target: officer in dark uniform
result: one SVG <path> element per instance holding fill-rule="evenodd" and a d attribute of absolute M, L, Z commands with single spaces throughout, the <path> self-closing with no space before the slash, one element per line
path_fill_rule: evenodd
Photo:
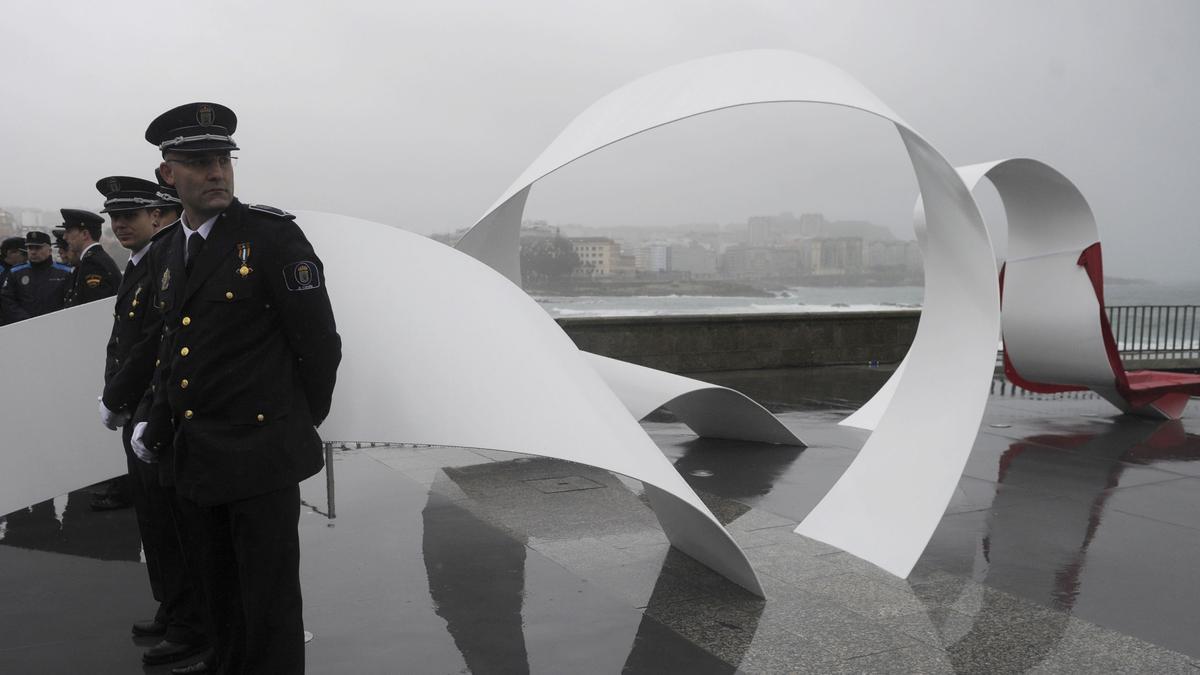
<path fill-rule="evenodd" d="M 28 262 L 13 268 L 0 291 L 0 313 L 5 324 L 11 323 L 61 309 L 64 303 L 71 271 L 70 267 L 52 261 L 50 247 L 50 235 L 40 231 L 31 231 L 26 234 L 25 244 L 28 255 Z"/>
<path fill-rule="evenodd" d="M 27 262 L 25 250 L 25 239 L 22 237 L 9 237 L 0 242 L 0 288 L 3 288 L 4 281 L 6 280 L 12 268 Z"/>
<path fill-rule="evenodd" d="M 53 245 L 58 262 L 73 268 L 78 261 L 72 255 L 69 246 L 64 238 L 65 228 L 56 228 L 51 231 L 54 238 Z M 70 286 L 74 284 L 74 276 L 72 273 Z"/>
<path fill-rule="evenodd" d="M 154 243 L 156 306 L 164 319 L 164 359 L 155 374 L 155 396 L 146 421 L 137 423 L 132 441 L 134 452 L 149 459 L 170 451 L 180 502 L 199 525 L 202 575 L 211 600 L 216 637 L 211 664 L 217 672 L 298 673 L 304 670 L 302 607 L 298 565 L 299 481 L 320 471 L 324 459 L 316 428 L 329 413 L 341 349 L 321 262 L 291 214 L 273 208 L 243 204 L 234 197 L 233 138 L 237 118 L 229 108 L 211 103 L 193 103 L 174 108 L 153 120 L 144 136 L 163 152 L 162 175 L 177 190 L 185 211 L 179 225 Z"/>
<path fill-rule="evenodd" d="M 73 282 L 65 300 L 65 306 L 76 306 L 115 295 L 121 280 L 119 268 L 99 242 L 104 221 L 102 216 L 88 211 L 73 209 L 60 209 L 63 219 L 64 238 L 78 260 L 73 277 Z"/>
<path fill-rule="evenodd" d="M 141 636 L 162 636 L 163 640 L 142 655 L 147 666 L 184 659 L 206 649 L 203 598 L 197 572 L 187 564 L 173 515 L 172 494 L 160 484 L 157 467 L 137 460 L 129 444 L 132 426 L 126 422 L 147 389 L 153 370 L 153 362 L 130 362 L 127 358 L 134 346 L 148 335 L 156 339 L 162 329 L 151 303 L 152 290 L 148 256 L 152 238 L 162 223 L 175 222 L 181 209 L 173 190 L 143 179 L 112 175 L 97 182 L 96 187 L 105 198 L 103 213 L 109 213 L 115 237 L 131 254 L 116 295 L 113 325 L 107 348 L 105 386 L 100 405 L 101 421 L 112 430 L 123 425 L 122 436 L 127 459 L 129 493 L 135 510 L 153 596 L 160 604 L 153 620 L 134 622 L 132 632 Z"/>

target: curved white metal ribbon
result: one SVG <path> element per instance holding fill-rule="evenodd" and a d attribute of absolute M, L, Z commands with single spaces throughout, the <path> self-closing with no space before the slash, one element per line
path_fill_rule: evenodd
<path fill-rule="evenodd" d="M 788 102 L 815 102 L 855 108 L 894 122 L 912 162 L 928 211 L 928 229 L 925 306 L 904 377 L 897 380 L 894 397 L 855 462 L 796 531 L 846 549 L 900 576 L 906 576 L 924 548 L 948 502 L 974 440 L 985 405 L 999 325 L 999 301 L 991 242 L 976 204 L 951 165 L 897 115 L 851 76 L 825 62 L 792 51 L 756 50 L 721 55 L 688 62 L 643 77 L 602 98 L 573 120 L 464 236 L 459 248 L 478 256 L 500 241 L 504 250 L 486 258 L 493 267 L 514 281 L 520 278 L 517 239 L 524 202 L 533 183 L 581 157 L 630 136 L 692 116 L 743 105 Z"/>
<path fill-rule="evenodd" d="M 972 193 L 985 178 L 990 180 L 1001 197 L 1008 222 L 1009 250 L 1002 327 L 1012 360 L 1019 371 L 1040 382 L 1088 386 L 1123 410 L 1129 408 L 1115 387 L 1115 379 L 1103 345 L 1098 302 L 1085 269 L 1075 264 L 1082 251 L 1100 239 L 1092 211 L 1079 189 L 1057 170 L 1042 162 L 1027 158 L 1010 158 L 956 168 L 959 175 Z M 840 424 L 869 430 L 874 428 L 893 395 L 895 386 L 906 367 L 907 357 L 878 393 Z M 914 224 L 920 244 L 924 245 L 925 213 L 922 201 L 919 197 L 914 210 Z"/>
<path fill-rule="evenodd" d="M 0 409 L 0 427 L 9 430 L 0 459 L 0 515 L 126 472 L 126 461 L 119 433 L 105 429 L 99 422 L 97 397 L 104 383 L 104 349 L 113 317 L 113 301 L 98 301 L 4 326 L 0 331 L 0 352 L 19 356 L 6 365 L 6 393 Z"/>
<path fill-rule="evenodd" d="M 1138 371 L 1140 387 L 1133 389 L 1104 316 L 1104 309 L 1095 284 L 1099 282 L 1100 236 L 1093 212 L 1080 190 L 1064 175 L 1043 162 L 1024 157 L 965 167 L 960 172 L 971 187 L 985 177 L 993 183 L 1003 202 L 1008 222 L 1009 249 L 1004 276 L 1002 326 L 1007 358 L 1016 376 L 1037 384 L 1089 388 L 1123 412 L 1162 419 L 1179 418 L 1190 394 L 1200 385 L 1200 379 L 1186 375 Z M 1157 380 L 1163 386 L 1157 389 L 1149 383 Z"/>
<path fill-rule="evenodd" d="M 770 412 L 742 393 L 732 389 L 594 354 L 581 352 L 587 361 L 618 397 L 634 418 L 640 420 L 658 408 L 667 408 L 701 437 L 801 446 L 806 445 Z"/>
<path fill-rule="evenodd" d="M 581 352 L 636 419 L 641 419 L 659 407 L 668 407 L 698 435 L 712 438 L 795 445 L 805 444 L 754 400 L 735 390 L 654 369 L 585 352 Z M 483 218 L 454 247 L 487 264 L 520 286 L 519 247 L 519 228 L 530 185 Z"/>

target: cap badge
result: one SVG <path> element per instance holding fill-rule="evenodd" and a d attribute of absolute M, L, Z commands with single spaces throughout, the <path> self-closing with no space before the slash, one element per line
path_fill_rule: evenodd
<path fill-rule="evenodd" d="M 120 181 L 115 177 L 111 177 L 107 180 L 106 185 L 107 189 L 110 194 L 118 192 L 120 189 Z"/>
<path fill-rule="evenodd" d="M 208 104 L 201 104 L 197 109 L 196 118 L 198 123 L 202 126 L 209 126 L 213 124 L 215 116 L 214 110 L 212 106 Z"/>

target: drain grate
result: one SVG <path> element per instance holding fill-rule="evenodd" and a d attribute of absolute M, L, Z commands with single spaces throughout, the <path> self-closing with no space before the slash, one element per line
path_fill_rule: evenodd
<path fill-rule="evenodd" d="M 606 487 L 602 484 L 581 476 L 565 476 L 550 478 L 525 480 L 523 482 L 546 494 L 594 489 Z"/>

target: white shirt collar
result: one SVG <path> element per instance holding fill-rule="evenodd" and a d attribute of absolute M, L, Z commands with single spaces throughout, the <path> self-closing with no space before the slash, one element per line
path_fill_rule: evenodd
<path fill-rule="evenodd" d="M 197 228 L 193 230 L 187 221 L 186 214 L 181 214 L 180 222 L 185 231 L 185 241 L 197 232 L 207 240 L 215 223 L 220 214 L 218 213 L 203 223 Z"/>
<path fill-rule="evenodd" d="M 153 244 L 153 242 L 148 242 L 147 244 L 130 256 L 130 262 L 136 267 L 149 250 Z"/>

